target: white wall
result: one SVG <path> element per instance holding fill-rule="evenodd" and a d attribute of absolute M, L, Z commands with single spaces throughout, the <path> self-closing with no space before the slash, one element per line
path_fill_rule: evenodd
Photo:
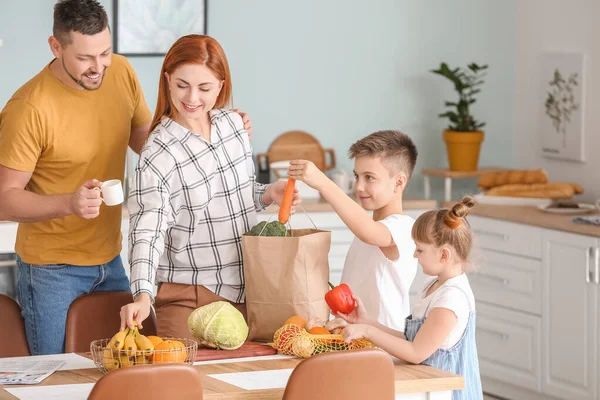
<path fill-rule="evenodd" d="M 444 61 L 454 66 L 475 62 L 490 65 L 489 75 L 474 108 L 477 118 L 488 122 L 481 157 L 482 165 L 512 166 L 512 142 L 514 123 L 514 73 L 516 0 L 478 0 L 306 0 L 294 2 L 275 0 L 250 1 L 242 0 L 209 1 L 209 32 L 221 42 L 229 58 L 233 76 L 235 103 L 250 113 L 255 128 L 254 149 L 263 152 L 278 134 L 291 129 L 303 129 L 316 135 L 325 147 L 335 147 L 339 164 L 352 168 L 345 154 L 352 142 L 378 129 L 401 129 L 414 138 L 421 154 L 416 173 L 418 180 L 421 168 L 448 166 L 441 134 L 448 121 L 436 117 L 444 108 L 444 100 L 454 100 L 457 96 L 450 82 L 429 72 Z M 421 189 L 422 183 L 417 180 L 409 189 Z"/>
<path fill-rule="evenodd" d="M 254 129 L 253 146 L 256 153 L 265 151 L 276 136 L 287 130 L 302 129 L 314 134 L 324 146 L 335 148 L 339 164 L 349 170 L 352 166 L 346 155 L 349 146 L 357 139 L 379 129 L 401 129 L 414 138 L 421 154 L 408 195 L 417 196 L 423 191 L 420 170 L 424 167 L 442 167 L 448 165 L 441 133 L 447 122 L 436 115 L 444 110 L 443 101 L 457 98 L 449 81 L 428 72 L 444 60 L 453 66 L 474 62 L 490 64 L 490 72 L 474 110 L 478 119 L 488 122 L 481 157 L 482 165 L 513 166 L 515 29 L 516 0 L 312 0 L 292 1 L 270 0 L 208 0 L 208 33 L 221 42 L 228 56 L 233 76 L 235 105 L 250 114 Z M 0 109 L 16 89 L 47 64 L 52 58 L 46 40 L 51 33 L 53 0 L 35 0 L 19 1 L 0 0 L 0 37 L 6 41 L 0 51 Z M 162 57 L 129 57 L 137 72 L 150 108 L 154 111 Z M 100 0 L 112 17 L 112 0 Z M 443 182 L 435 180 L 434 194 L 443 192 Z M 456 196 L 460 195 L 462 181 L 455 184 Z M 476 189 L 472 183 L 465 191 Z"/>
<path fill-rule="evenodd" d="M 524 168 L 545 168 L 551 181 L 569 181 L 581 184 L 585 190 L 582 200 L 589 201 L 600 198 L 600 114 L 600 62 L 600 25 L 598 21 L 600 14 L 600 3 L 596 0 L 525 0 L 517 2 L 516 102 L 514 149 L 516 166 Z M 582 51 L 587 53 L 585 112 L 584 119 L 585 163 L 579 163 L 549 159 L 541 156 L 539 121 L 540 91 L 539 73 L 540 67 L 540 56 L 545 51 Z"/>

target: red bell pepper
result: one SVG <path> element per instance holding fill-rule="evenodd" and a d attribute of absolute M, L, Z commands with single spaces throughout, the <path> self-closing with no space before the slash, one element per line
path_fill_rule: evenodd
<path fill-rule="evenodd" d="M 336 287 L 329 282 L 329 284 L 332 290 L 328 291 L 325 296 L 325 300 L 335 316 L 339 312 L 348 315 L 355 307 L 355 303 L 352 292 L 348 285 L 344 284 L 341 284 Z"/>

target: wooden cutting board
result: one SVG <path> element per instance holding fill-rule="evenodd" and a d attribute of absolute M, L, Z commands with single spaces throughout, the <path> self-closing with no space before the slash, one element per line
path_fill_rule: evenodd
<path fill-rule="evenodd" d="M 278 136 L 271 144 L 267 153 L 261 153 L 257 155 L 257 161 L 260 168 L 265 168 L 272 163 L 279 161 L 285 161 L 297 159 L 302 159 L 312 161 L 322 172 L 335 168 L 336 164 L 334 149 L 324 149 L 316 138 L 308 133 L 303 131 L 288 131 Z"/>
<path fill-rule="evenodd" d="M 277 354 L 277 350 L 267 345 L 260 343 L 247 341 L 239 348 L 235 350 L 218 350 L 200 347 L 198 348 L 195 361 L 200 361 L 215 360 L 237 358 L 271 355 Z"/>

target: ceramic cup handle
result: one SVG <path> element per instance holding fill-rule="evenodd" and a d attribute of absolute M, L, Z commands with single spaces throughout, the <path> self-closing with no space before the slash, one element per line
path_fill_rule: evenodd
<path fill-rule="evenodd" d="M 100 199 L 103 203 L 107 204 L 106 203 L 103 197 L 102 196 L 102 191 L 100 187 L 94 187 L 93 190 L 96 190 L 100 192 L 101 194 Z"/>

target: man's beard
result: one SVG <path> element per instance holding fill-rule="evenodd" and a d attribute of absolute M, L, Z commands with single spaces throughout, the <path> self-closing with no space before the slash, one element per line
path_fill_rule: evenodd
<path fill-rule="evenodd" d="M 84 89 L 87 90 L 91 91 L 99 89 L 102 83 L 104 75 L 106 71 L 106 66 L 104 69 L 101 74 L 100 80 L 99 81 L 97 85 L 92 87 L 86 85 L 83 81 L 83 79 L 78 79 L 76 78 L 68 71 L 64 62 L 64 58 L 61 57 L 61 62 L 64 70 L 67 74 L 73 81 Z"/>

